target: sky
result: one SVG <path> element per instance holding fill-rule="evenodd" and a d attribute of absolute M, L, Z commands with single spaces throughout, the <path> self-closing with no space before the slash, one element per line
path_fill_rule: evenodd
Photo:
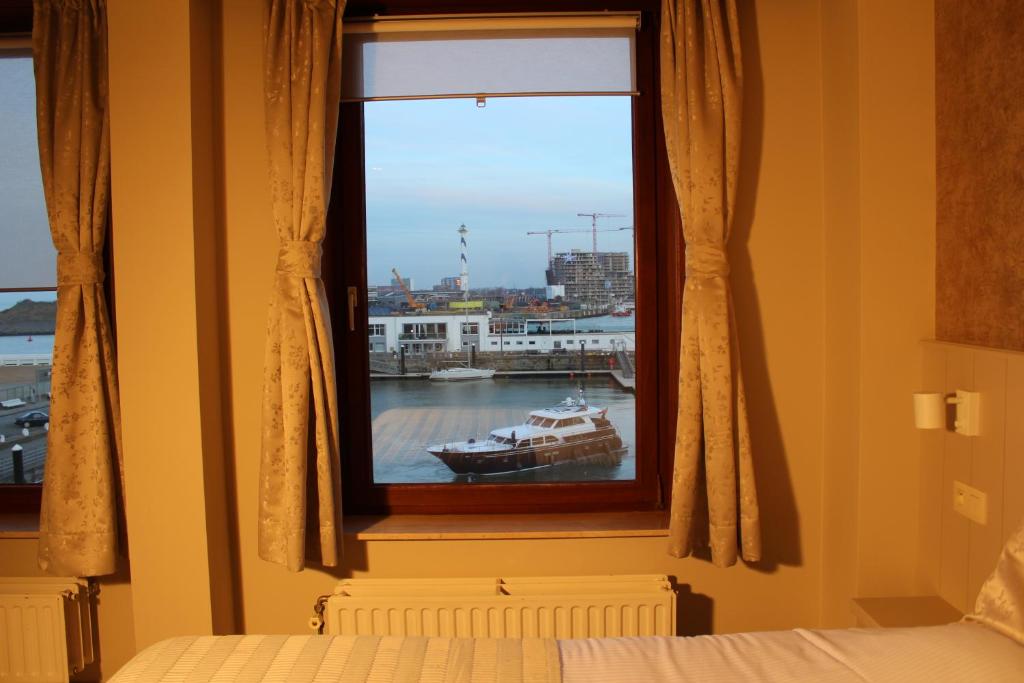
<path fill-rule="evenodd" d="M 525 232 L 561 228 L 590 228 L 591 220 L 576 213 L 616 213 L 626 217 L 599 219 L 598 229 L 628 226 L 633 224 L 632 126 L 630 97 L 514 97 L 489 99 L 482 109 L 472 99 L 426 100 L 366 103 L 365 110 L 368 278 L 370 284 L 389 284 L 394 266 L 418 288 L 428 289 L 443 277 L 460 274 L 459 225 L 466 224 L 471 287 L 543 287 L 547 256 L 546 235 L 527 236 Z M 599 251 L 632 251 L 632 230 L 598 234 Z M 553 235 L 554 253 L 575 248 L 591 250 L 591 233 Z"/>
<path fill-rule="evenodd" d="M 626 217 L 599 218 L 599 228 L 614 228 L 633 224 L 631 102 L 629 97 L 490 98 L 482 109 L 471 99 L 376 102 L 365 104 L 368 272 L 370 284 L 387 284 L 395 267 L 419 288 L 429 288 L 443 277 L 460 274 L 458 226 L 464 223 L 470 231 L 467 237 L 471 286 L 537 287 L 545 285 L 546 236 L 524 234 L 554 228 L 590 228 L 590 218 L 575 215 L 581 212 L 616 213 Z M 0 261 L 0 289 L 55 284 L 55 252 L 50 242 L 38 160 L 31 59 L 0 58 L 0 80 L 5 86 L 5 97 L 0 99 L 0 226 L 6 258 Z M 632 251 L 632 230 L 598 234 L 600 251 Z M 590 233 L 554 235 L 554 252 L 591 248 Z M 0 311 L 8 307 L 6 294 L 0 301 Z"/>
<path fill-rule="evenodd" d="M 40 174 L 35 117 L 34 81 L 31 57 L 0 58 L 0 78 L 4 94 L 0 99 L 0 234 L 3 238 L 3 258 L 0 262 L 0 288 L 40 286 L 54 286 L 56 277 L 55 270 L 56 254 L 50 239 Z"/>

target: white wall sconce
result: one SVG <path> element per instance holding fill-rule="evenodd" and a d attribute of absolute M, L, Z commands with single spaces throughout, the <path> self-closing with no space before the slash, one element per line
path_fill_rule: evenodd
<path fill-rule="evenodd" d="M 980 432 L 980 393 L 957 390 L 954 396 L 947 396 L 941 393 L 914 393 L 914 406 L 915 426 L 920 429 L 938 429 L 946 427 L 946 404 L 953 405 L 957 408 L 954 423 L 954 431 L 964 436 L 978 436 Z"/>

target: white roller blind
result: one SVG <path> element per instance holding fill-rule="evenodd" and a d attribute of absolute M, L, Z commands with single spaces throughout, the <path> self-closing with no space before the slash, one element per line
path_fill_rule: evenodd
<path fill-rule="evenodd" d="M 488 97 L 534 95 L 636 95 L 635 60 L 635 38 L 638 16 L 634 14 L 604 14 L 596 15 L 550 15 L 452 18 L 448 17 L 389 18 L 345 23 L 342 100 L 351 101 L 445 97 Z"/>

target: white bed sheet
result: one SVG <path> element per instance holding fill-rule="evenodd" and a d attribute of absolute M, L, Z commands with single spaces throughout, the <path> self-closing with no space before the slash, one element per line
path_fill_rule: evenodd
<path fill-rule="evenodd" d="M 651 681 L 716 683 L 756 681 L 773 682 L 809 681 L 835 683 L 872 681 L 985 683 L 1024 682 L 1024 646 L 978 624 L 951 624 L 946 626 L 898 629 L 798 630 L 680 638 L 651 637 L 559 641 L 564 683 L 626 683 Z"/>

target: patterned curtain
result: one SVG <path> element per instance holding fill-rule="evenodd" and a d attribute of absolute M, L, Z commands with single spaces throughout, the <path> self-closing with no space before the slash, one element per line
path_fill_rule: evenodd
<path fill-rule="evenodd" d="M 742 98 L 742 65 L 737 11 L 734 0 L 663 0 L 660 50 L 662 111 L 672 180 L 683 218 L 686 282 L 683 293 L 679 396 L 670 524 L 670 553 L 680 558 L 689 555 L 707 538 L 714 564 L 728 567 L 736 562 L 738 543 L 745 561 L 761 559 L 759 517 L 739 353 L 729 282 L 726 247 L 734 214 L 740 145 Z M 707 510 L 699 487 L 702 479 L 706 485 Z M 698 526 L 706 515 L 707 531 Z"/>
<path fill-rule="evenodd" d="M 264 65 L 266 128 L 273 216 L 280 243 L 269 314 L 264 373 L 258 543 L 259 556 L 299 572 L 305 565 L 307 505 L 315 504 L 318 512 L 320 560 L 324 566 L 336 566 L 339 557 L 341 499 L 338 424 L 333 342 L 324 286 L 320 278 L 321 242 L 324 238 L 340 98 L 341 22 L 345 0 L 267 0 Z M 312 425 L 315 457 L 310 458 L 310 429 Z"/>
<path fill-rule="evenodd" d="M 52 368 L 50 418 L 40 520 L 39 565 L 48 573 L 76 576 L 106 575 L 115 571 L 123 490 L 119 401 L 112 335 L 105 298 L 103 256 L 109 201 L 109 120 L 107 102 L 107 58 L 105 1 L 101 0 L 34 0 L 33 51 L 37 100 L 37 121 L 42 179 L 52 239 L 57 250 L 57 316 Z"/>

